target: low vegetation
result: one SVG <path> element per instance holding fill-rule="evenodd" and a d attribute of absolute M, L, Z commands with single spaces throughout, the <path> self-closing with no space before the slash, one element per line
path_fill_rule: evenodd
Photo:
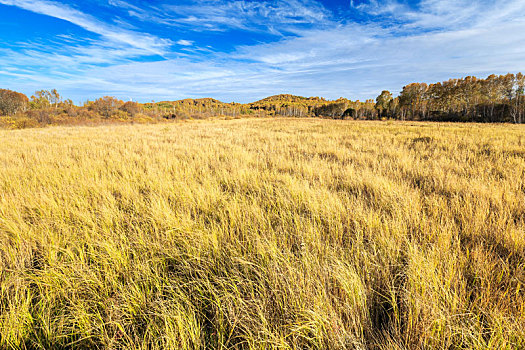
<path fill-rule="evenodd" d="M 192 121 L 153 125 L 114 125 L 95 127 L 60 127 L 0 132 L 0 348 L 31 349 L 85 348 L 132 349 L 268 349 L 391 349 L 418 348 L 521 349 L 525 347 L 525 127 L 517 125 L 345 121 L 270 119 Z"/>

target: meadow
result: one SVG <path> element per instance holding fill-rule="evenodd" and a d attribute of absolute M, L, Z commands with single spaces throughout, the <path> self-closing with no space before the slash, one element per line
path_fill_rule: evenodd
<path fill-rule="evenodd" d="M 0 130 L 0 349 L 307 349 L 524 349 L 525 345 L 525 126 L 514 125 L 322 120 L 318 119 L 244 119 L 192 121 L 147 125 L 60 126 L 41 129 Z"/>

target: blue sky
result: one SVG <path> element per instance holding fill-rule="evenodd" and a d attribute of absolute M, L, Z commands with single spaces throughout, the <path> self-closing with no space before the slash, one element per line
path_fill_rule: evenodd
<path fill-rule="evenodd" d="M 432 82 L 472 75 L 482 76 L 525 70 L 525 0 L 476 1 L 454 0 L 361 0 L 345 1 L 331 0 L 217 1 L 207 0 L 185 1 L 90 0 L 76 1 L 40 0 L 0 0 L 0 87 L 13 89 L 31 95 L 35 90 L 56 88 L 66 97 L 77 103 L 105 95 L 144 102 L 196 97 L 212 97 L 225 101 L 250 102 L 273 94 L 288 93 L 306 96 L 343 97 L 358 99 L 374 98 L 385 88 L 397 93 L 405 84 L 416 81 Z"/>

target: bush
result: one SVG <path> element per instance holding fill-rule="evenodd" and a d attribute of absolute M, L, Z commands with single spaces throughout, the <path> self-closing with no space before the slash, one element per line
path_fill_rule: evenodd
<path fill-rule="evenodd" d="M 32 119 L 36 121 L 41 124 L 50 124 L 53 122 L 53 118 L 49 110 L 45 109 L 40 109 L 42 110 L 31 110 L 26 112 L 25 115 L 27 118 Z"/>
<path fill-rule="evenodd" d="M 142 108 L 140 106 L 137 102 L 129 101 L 125 103 L 120 107 L 120 110 L 125 112 L 130 115 L 129 116 L 133 118 L 134 117 L 140 112 Z"/>
<path fill-rule="evenodd" d="M 109 118 L 123 105 L 123 101 L 119 100 L 114 97 L 109 96 L 105 96 L 98 99 L 91 103 L 88 108 L 93 111 L 105 118 Z"/>

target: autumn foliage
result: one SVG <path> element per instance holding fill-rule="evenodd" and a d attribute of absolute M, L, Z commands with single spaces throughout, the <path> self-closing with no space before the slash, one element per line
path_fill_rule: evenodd
<path fill-rule="evenodd" d="M 5 89 L 0 89 L 0 114 L 5 115 L 12 115 L 20 111 L 26 110 L 28 103 L 28 98 L 23 94 L 13 91 Z"/>
<path fill-rule="evenodd" d="M 71 100 L 64 100 L 56 90 L 37 90 L 30 100 L 23 94 L 9 90 L 0 90 L 0 127 L 19 128 L 52 124 L 73 124 L 111 122 L 155 122 L 174 119 L 236 118 L 247 117 L 315 117 L 337 119 L 395 119 L 399 120 L 525 123 L 525 75 L 519 74 L 491 75 L 484 80 L 469 76 L 462 79 L 454 79 L 429 85 L 425 83 L 414 83 L 404 86 L 399 96 L 394 97 L 389 91 L 385 90 L 375 100 L 353 101 L 342 97 L 336 100 L 329 100 L 319 97 L 304 97 L 285 94 L 272 96 L 247 104 L 222 102 L 211 98 L 189 99 L 145 103 L 125 102 L 111 96 L 105 96 L 92 101 L 87 101 L 81 106 L 75 106 Z"/>

